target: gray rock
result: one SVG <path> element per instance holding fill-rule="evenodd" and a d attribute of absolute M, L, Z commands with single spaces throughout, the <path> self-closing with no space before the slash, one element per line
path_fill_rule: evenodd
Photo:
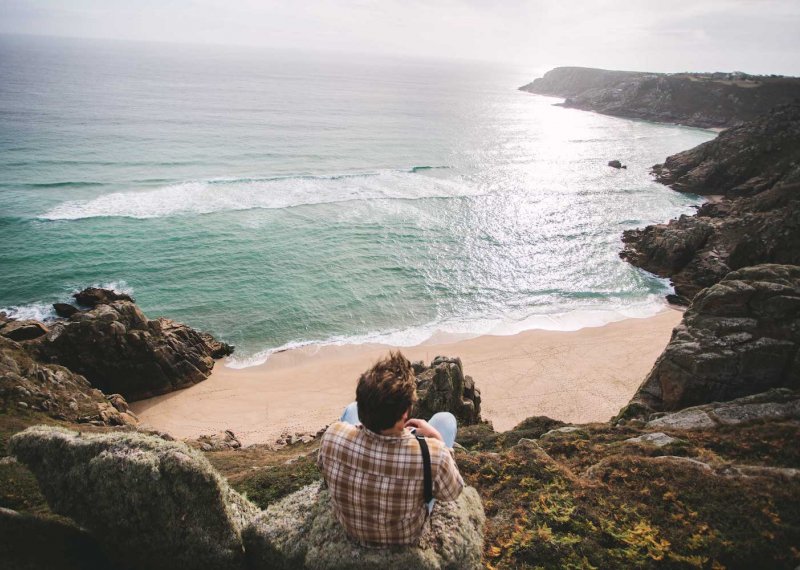
<path fill-rule="evenodd" d="M 225 430 L 211 436 L 205 435 L 201 435 L 197 440 L 202 450 L 207 452 L 210 451 L 222 451 L 242 448 L 241 443 L 231 430 Z"/>
<path fill-rule="evenodd" d="M 619 255 L 634 265 L 671 280 L 677 295 L 673 300 L 691 300 L 699 291 L 718 282 L 732 270 L 765 263 L 800 265 L 800 103 L 778 107 L 749 123 L 726 131 L 716 139 L 667 158 L 665 164 L 652 167 L 657 179 L 679 191 L 710 195 L 725 195 L 724 199 L 703 204 L 694 216 L 682 216 L 669 222 L 623 232 L 624 249 Z"/>
<path fill-rule="evenodd" d="M 435 569 L 467 570 L 481 568 L 485 516 L 477 490 L 468 486 L 456 502 L 438 502 L 420 540 L 419 546 L 402 546 L 380 549 L 362 547 L 349 540 L 331 510 L 329 495 L 318 483 L 306 487 L 272 505 L 246 528 L 242 534 L 250 567 L 293 570 L 298 569 L 331 570 L 371 570 L 377 568 L 384 570 Z"/>
<path fill-rule="evenodd" d="M 716 424 L 706 412 L 695 408 L 691 408 L 661 417 L 646 424 L 647 428 L 687 429 L 685 430 L 714 428 Z"/>
<path fill-rule="evenodd" d="M 645 425 L 649 428 L 674 429 L 703 429 L 712 428 L 718 425 L 736 425 L 744 422 L 795 419 L 800 419 L 800 393 L 784 388 L 779 388 L 758 394 L 736 399 L 728 402 L 715 402 L 689 408 L 670 414 L 659 414 Z"/>
<path fill-rule="evenodd" d="M 681 441 L 676 438 L 673 438 L 661 432 L 655 432 L 632 438 L 625 440 L 625 442 L 632 443 L 644 443 L 653 445 L 657 447 L 662 447 Z"/>
<path fill-rule="evenodd" d="M 130 400 L 140 399 L 187 387 L 206 379 L 214 366 L 214 358 L 231 352 L 233 348 L 183 324 L 164 318 L 149 320 L 127 295 L 100 289 L 90 289 L 79 294 L 78 301 L 94 308 L 76 313 L 67 321 L 53 324 L 48 334 L 35 340 L 35 352 L 40 361 L 58 363 L 87 378 L 91 384 L 107 393 L 118 393 Z"/>
<path fill-rule="evenodd" d="M 453 358 L 438 356 L 433 359 L 430 367 L 416 374 L 417 378 L 417 391 L 418 399 L 412 412 L 413 417 L 428 419 L 435 413 L 446 411 L 453 413 L 461 427 L 481 422 L 480 409 L 481 397 L 472 377 L 464 375 L 463 368 L 460 358 Z"/>
<path fill-rule="evenodd" d="M 767 264 L 744 268 L 730 273 L 719 283 L 700 292 L 672 334 L 672 338 L 631 401 L 655 411 L 669 411 L 716 401 L 726 401 L 778 387 L 800 389 L 800 266 Z"/>
<path fill-rule="evenodd" d="M 565 426 L 548 431 L 541 436 L 541 439 L 549 439 L 563 435 L 577 432 L 586 433 L 581 428 L 574 426 Z"/>
<path fill-rule="evenodd" d="M 40 322 L 32 320 L 16 320 L 9 321 L 0 328 L 0 335 L 15 341 L 25 341 L 35 339 L 48 333 L 48 328 Z"/>
<path fill-rule="evenodd" d="M 109 553 L 120 566 L 156 569 L 241 569 L 245 562 L 240 530 L 260 511 L 232 489 L 203 456 L 184 445 L 137 433 L 81 434 L 60 428 L 34 426 L 12 437 L 9 443 L 10 452 L 33 472 L 53 511 L 71 518 L 105 544 Z"/>
<path fill-rule="evenodd" d="M 711 415 L 722 424 L 729 425 L 736 425 L 745 422 L 756 420 L 772 420 L 777 419 L 800 418 L 800 399 L 784 403 L 768 402 L 770 403 L 758 403 L 738 405 L 725 405 L 716 407 L 711 410 Z"/>

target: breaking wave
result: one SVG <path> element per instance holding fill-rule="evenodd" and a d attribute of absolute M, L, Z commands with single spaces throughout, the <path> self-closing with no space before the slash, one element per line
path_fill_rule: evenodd
<path fill-rule="evenodd" d="M 478 194 L 478 190 L 459 179 L 449 180 L 420 175 L 420 169 L 430 169 L 435 167 L 416 167 L 407 171 L 388 170 L 370 173 L 329 176 L 303 176 L 268 178 L 218 178 L 185 182 L 165 186 L 152 190 L 121 192 L 102 195 L 90 200 L 64 202 L 37 217 L 46 220 L 74 220 L 98 217 L 152 218 L 204 214 L 225 211 L 260 209 L 280 209 L 304 205 L 365 200 L 453 197 Z"/>

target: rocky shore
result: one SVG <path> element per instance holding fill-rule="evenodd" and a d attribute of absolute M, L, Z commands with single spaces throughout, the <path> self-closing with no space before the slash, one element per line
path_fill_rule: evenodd
<path fill-rule="evenodd" d="M 666 159 L 665 163 L 653 166 L 656 179 L 679 191 L 721 196 L 720 200 L 704 204 L 694 216 L 684 216 L 666 223 L 624 232 L 622 257 L 633 264 L 672 281 L 677 295 L 671 301 L 686 304 L 701 290 L 718 282 L 731 271 L 760 263 L 800 264 L 800 103 L 778 107 L 760 118 L 720 134 L 718 138 Z"/>
<path fill-rule="evenodd" d="M 562 106 L 622 117 L 672 123 L 704 128 L 727 128 L 755 119 L 778 105 L 789 103 L 800 98 L 800 79 L 791 77 L 757 76 L 740 73 L 682 73 L 672 74 L 616 71 L 577 67 L 558 67 L 519 89 L 526 92 L 566 98 Z"/>
<path fill-rule="evenodd" d="M 14 568 L 309 568 L 320 569 L 369 568 L 796 568 L 800 562 L 800 301 L 797 106 L 783 106 L 758 119 L 747 95 L 736 101 L 727 96 L 733 87 L 770 98 L 782 78 L 718 77 L 714 75 L 670 76 L 559 68 L 530 89 L 567 93 L 574 105 L 599 105 L 612 114 L 651 104 L 648 117 L 729 126 L 749 118 L 753 121 L 725 132 L 717 140 L 672 157 L 654 169 L 660 180 L 680 190 L 724 197 L 701 207 L 697 215 L 625 233 L 623 256 L 636 265 L 674 280 L 678 300 L 689 305 L 671 340 L 627 406 L 607 422 L 574 424 L 533 415 L 509 431 L 498 432 L 481 417 L 480 379 L 467 376 L 460 358 L 445 356 L 414 364 L 420 398 L 415 412 L 423 416 L 448 409 L 460 419 L 455 458 L 469 488 L 455 504 L 437 505 L 420 546 L 374 551 L 351 544 L 333 518 L 315 461 L 320 434 L 286 434 L 279 445 L 244 445 L 229 431 L 184 442 L 142 429 L 127 401 L 192 385 L 206 378 L 216 359 L 233 348 L 170 319 L 148 319 L 129 298 L 110 291 L 89 289 L 76 296 L 78 304 L 55 307 L 62 319 L 46 323 L 0 318 L 0 560 Z M 701 89 L 732 100 L 709 111 L 708 101 L 698 101 L 693 115 L 676 89 Z"/>

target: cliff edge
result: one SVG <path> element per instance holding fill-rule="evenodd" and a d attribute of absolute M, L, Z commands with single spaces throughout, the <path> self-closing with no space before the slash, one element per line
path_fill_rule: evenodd
<path fill-rule="evenodd" d="M 759 76 L 740 73 L 681 73 L 671 74 L 619 71 L 577 67 L 558 67 L 519 89 L 534 94 L 564 97 L 563 106 L 621 117 L 672 123 L 704 128 L 727 128 L 752 120 L 779 105 L 792 102 L 800 97 L 800 78 L 778 76 Z"/>

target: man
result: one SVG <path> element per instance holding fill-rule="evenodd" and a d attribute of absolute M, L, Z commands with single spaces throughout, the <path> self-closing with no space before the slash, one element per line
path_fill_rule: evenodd
<path fill-rule="evenodd" d="M 400 352 L 390 352 L 388 357 L 379 361 L 359 378 L 355 401 L 347 407 L 340 421 L 331 425 L 323 436 L 318 458 L 318 464 L 328 486 L 335 515 L 351 538 L 364 545 L 385 546 L 400 544 L 416 544 L 435 500 L 453 501 L 461 494 L 464 484 L 453 457 L 452 448 L 456 433 L 456 419 L 448 412 L 436 414 L 429 422 L 419 419 L 408 419 L 416 399 L 416 381 L 410 362 Z M 426 504 L 424 498 L 424 464 L 420 443 L 413 432 L 424 437 L 429 450 L 434 501 Z"/>

